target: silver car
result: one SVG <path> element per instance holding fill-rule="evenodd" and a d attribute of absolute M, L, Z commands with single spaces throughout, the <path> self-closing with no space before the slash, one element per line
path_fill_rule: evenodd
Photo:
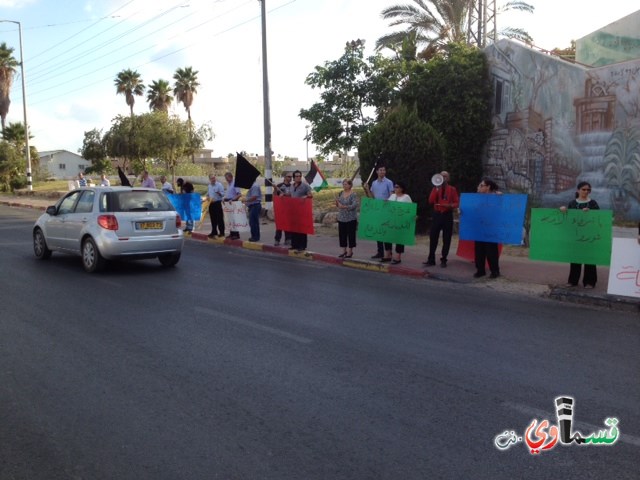
<path fill-rule="evenodd" d="M 53 252 L 62 252 L 81 256 L 84 269 L 88 272 L 94 272 L 103 268 L 107 260 L 157 258 L 163 266 L 172 267 L 178 263 L 184 242 L 183 232 L 179 228 L 182 220 L 166 195 L 161 190 L 125 187 L 86 187 L 69 192 L 53 206 L 49 206 L 33 227 L 33 245 L 36 258 L 48 259 Z"/>

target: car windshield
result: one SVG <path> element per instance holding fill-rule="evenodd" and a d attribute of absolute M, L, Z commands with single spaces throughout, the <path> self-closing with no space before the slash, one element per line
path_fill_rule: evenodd
<path fill-rule="evenodd" d="M 101 199 L 100 210 L 104 212 L 124 212 L 147 211 L 172 211 L 174 208 L 164 193 L 156 191 L 133 191 L 128 191 L 106 192 Z"/>

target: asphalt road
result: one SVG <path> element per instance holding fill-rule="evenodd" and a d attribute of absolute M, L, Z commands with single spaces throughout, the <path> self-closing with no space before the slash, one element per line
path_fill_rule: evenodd
<path fill-rule="evenodd" d="M 188 241 L 180 263 L 173 269 L 163 269 L 156 260 L 117 264 L 100 274 L 85 274 L 78 258 L 55 255 L 48 261 L 36 261 L 31 248 L 31 226 L 38 212 L 0 207 L 0 479 L 375 479 L 638 478 L 640 463 L 640 320 L 637 315 L 569 305 L 527 296 L 507 295 L 483 287 L 435 282 L 341 268 L 225 246 Z M 494 445 L 495 436 L 508 429 L 522 437 L 533 419 L 555 421 L 555 398 L 562 395 L 575 398 L 573 429 L 586 434 L 603 428 L 606 417 L 617 417 L 621 434 L 614 445 L 562 445 L 533 456 L 522 441 L 501 452 Z"/>

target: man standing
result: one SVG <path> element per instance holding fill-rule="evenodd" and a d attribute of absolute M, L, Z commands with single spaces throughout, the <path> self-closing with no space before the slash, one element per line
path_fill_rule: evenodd
<path fill-rule="evenodd" d="M 208 185 L 206 197 L 209 199 L 209 212 L 211 223 L 211 232 L 207 237 L 212 238 L 218 235 L 223 238 L 225 228 L 223 211 L 222 206 L 222 200 L 224 196 L 224 188 L 222 184 L 217 181 L 215 174 L 209 175 L 210 184 Z"/>
<path fill-rule="evenodd" d="M 232 173 L 228 172 L 224 174 L 228 185 L 223 200 L 225 202 L 232 202 L 236 201 L 240 198 L 241 194 L 240 190 L 237 188 L 235 186 Z M 232 240 L 236 240 L 240 238 L 239 231 L 230 231 L 230 236 L 226 237 Z"/>
<path fill-rule="evenodd" d="M 78 179 L 77 183 L 78 187 L 87 187 L 88 185 L 88 183 L 82 172 L 81 171 L 78 175 Z"/>
<path fill-rule="evenodd" d="M 244 202 L 248 209 L 249 221 L 251 235 L 248 242 L 258 242 L 260 239 L 260 231 L 259 222 L 261 210 L 262 209 L 261 204 L 262 195 L 260 186 L 256 181 L 248 191 L 246 198 Z"/>
<path fill-rule="evenodd" d="M 110 182 L 108 178 L 107 178 L 105 174 L 101 174 L 101 177 L 100 186 L 107 187 L 111 186 L 110 185 Z"/>
<path fill-rule="evenodd" d="M 453 230 L 453 211 L 459 207 L 459 198 L 457 190 L 449 184 L 450 177 L 448 172 L 442 170 L 441 174 L 443 181 L 442 185 L 433 188 L 428 199 L 429 204 L 434 206 L 433 218 L 430 230 L 430 243 L 428 259 L 423 264 L 427 266 L 435 266 L 435 251 L 436 253 L 440 233 L 442 230 L 443 244 L 441 252 L 440 266 L 445 269 L 447 265 L 447 257 L 449 252 Z"/>
<path fill-rule="evenodd" d="M 386 167 L 383 165 L 378 165 L 376 171 L 377 175 L 377 179 L 373 181 L 371 188 L 366 182 L 363 186 L 367 197 L 383 200 L 388 200 L 391 195 L 394 191 L 394 184 L 390 179 L 386 178 Z M 377 253 L 370 258 L 374 259 L 386 260 L 390 261 L 391 257 L 392 244 L 378 241 L 377 244 Z"/>
<path fill-rule="evenodd" d="M 299 170 L 293 171 L 293 184 L 290 191 L 291 198 L 313 198 L 312 188 L 306 183 L 302 183 L 302 174 Z M 307 234 L 305 233 L 292 232 L 291 245 L 290 249 L 298 251 L 304 251 L 307 247 Z"/>
<path fill-rule="evenodd" d="M 276 195 L 281 196 L 291 196 L 291 190 L 292 186 L 291 182 L 292 178 L 292 173 L 285 173 L 284 177 L 283 182 L 277 185 L 275 191 Z M 274 245 L 279 247 L 283 232 L 282 230 L 281 230 L 275 230 L 275 241 Z M 289 246 L 291 243 L 291 232 L 284 232 L 284 236 L 285 240 L 284 242 L 285 246 Z"/>
<path fill-rule="evenodd" d="M 161 190 L 166 194 L 173 194 L 174 192 L 172 184 L 167 181 L 165 175 L 161 175 L 160 178 Z"/>
<path fill-rule="evenodd" d="M 142 175 L 141 187 L 146 188 L 156 188 L 155 182 L 151 176 L 150 178 L 148 171 L 145 170 Z"/>

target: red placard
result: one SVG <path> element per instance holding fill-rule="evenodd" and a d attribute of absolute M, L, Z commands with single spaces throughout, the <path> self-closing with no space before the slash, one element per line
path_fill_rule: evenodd
<path fill-rule="evenodd" d="M 274 212 L 276 229 L 289 232 L 308 234 L 314 234 L 313 217 L 313 213 L 312 209 L 313 203 L 311 198 L 296 198 L 280 196 L 274 196 Z"/>

